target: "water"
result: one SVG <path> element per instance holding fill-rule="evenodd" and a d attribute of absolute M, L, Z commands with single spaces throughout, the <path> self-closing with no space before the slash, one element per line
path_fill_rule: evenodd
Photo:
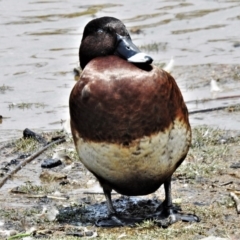
<path fill-rule="evenodd" d="M 237 48 L 239 41 L 240 9 L 240 1 L 226 0 L 218 1 L 214 0 L 158 1 L 123 1 L 118 0 L 113 3 L 107 0 L 96 1 L 92 0 L 85 2 L 77 0 L 51 1 L 39 0 L 41 1 L 28 0 L 17 2 L 13 0 L 0 0 L 0 23 L 1 27 L 0 36 L 0 69 L 1 73 L 0 84 L 0 113 L 4 118 L 0 126 L 0 140 L 2 135 L 5 140 L 16 130 L 21 130 L 25 128 L 45 130 L 62 128 L 61 122 L 68 118 L 68 100 L 71 89 L 75 83 L 72 71 L 78 64 L 78 50 L 83 29 L 87 22 L 96 17 L 106 16 L 113 16 L 122 20 L 130 31 L 133 28 L 141 30 L 139 34 L 130 33 L 136 45 L 141 46 L 153 57 L 156 63 L 168 62 L 170 58 L 174 57 L 176 65 L 185 67 L 187 70 L 191 65 L 210 64 L 240 64 L 240 48 Z M 184 96 L 189 99 L 185 94 L 190 92 L 182 89 Z M 145 47 L 150 44 L 154 44 L 155 48 Z"/>

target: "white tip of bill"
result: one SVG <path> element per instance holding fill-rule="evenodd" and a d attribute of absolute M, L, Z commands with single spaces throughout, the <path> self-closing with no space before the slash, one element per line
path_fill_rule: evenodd
<path fill-rule="evenodd" d="M 151 64 L 153 60 L 151 57 L 144 53 L 140 52 L 141 53 L 138 53 L 127 59 L 128 62 L 137 63 L 146 63 Z"/>

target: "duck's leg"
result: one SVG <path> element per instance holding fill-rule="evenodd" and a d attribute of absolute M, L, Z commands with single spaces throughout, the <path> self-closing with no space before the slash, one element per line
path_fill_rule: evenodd
<path fill-rule="evenodd" d="M 102 227 L 117 227 L 126 225 L 117 215 L 116 211 L 113 205 L 111 197 L 111 189 L 107 187 L 102 184 L 101 184 L 103 188 L 104 194 L 105 195 L 108 212 L 108 217 L 103 219 L 99 219 L 96 223 L 97 226 Z"/>
<path fill-rule="evenodd" d="M 157 208 L 157 211 L 159 211 L 158 216 L 159 220 L 169 217 L 169 224 L 171 224 L 178 221 L 193 222 L 199 222 L 200 220 L 196 215 L 192 214 L 185 214 L 181 212 L 181 209 L 179 209 L 173 206 L 172 202 L 171 191 L 171 178 L 168 179 L 168 180 L 164 182 L 165 195 L 165 199 L 163 203 Z"/>
<path fill-rule="evenodd" d="M 171 178 L 169 179 L 164 183 L 165 197 L 165 201 L 163 203 L 163 210 L 167 215 L 171 215 L 173 212 L 172 196 L 171 195 Z"/>
<path fill-rule="evenodd" d="M 104 194 L 106 199 L 107 208 L 108 210 L 108 214 L 109 216 L 116 215 L 116 211 L 113 205 L 111 195 L 112 189 L 109 184 L 108 184 L 103 180 L 101 178 L 97 177 L 98 180 L 100 184 L 103 189 Z"/>
<path fill-rule="evenodd" d="M 111 190 L 105 189 L 103 189 L 106 200 L 108 211 L 109 216 L 114 215 L 116 214 L 116 210 L 114 208 L 111 197 Z"/>
<path fill-rule="evenodd" d="M 100 220 L 96 221 L 96 225 L 100 227 L 111 227 L 128 226 L 132 226 L 142 221 L 143 219 L 125 217 L 123 216 L 119 216 L 116 211 L 113 205 L 111 197 L 111 192 L 112 190 L 109 186 L 101 184 L 103 188 L 104 194 L 105 195 L 108 212 L 108 217 L 103 219 L 98 219 Z"/>
<path fill-rule="evenodd" d="M 103 189 L 106 200 L 107 207 L 108 213 L 108 217 L 106 218 L 97 220 L 95 224 L 100 227 L 115 227 L 124 226 L 124 223 L 117 217 L 117 213 L 114 207 L 112 202 L 111 195 L 112 188 L 103 180 L 99 178 L 98 177 L 99 182 Z"/>

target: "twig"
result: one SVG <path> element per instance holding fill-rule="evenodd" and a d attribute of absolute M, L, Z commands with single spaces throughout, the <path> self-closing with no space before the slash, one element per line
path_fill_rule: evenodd
<path fill-rule="evenodd" d="M 201 113 L 215 111 L 222 110 L 226 109 L 231 108 L 239 107 L 239 104 L 233 104 L 235 105 L 226 106 L 222 106 L 218 107 L 208 108 L 196 110 L 189 111 L 189 114 L 192 114 Z M 225 99 L 227 98 L 231 98 L 240 97 L 239 95 L 236 96 L 222 97 L 215 99 L 206 99 L 206 101 L 217 100 Z M 187 101 L 184 103 L 188 104 L 186 103 L 197 102 L 195 103 L 199 102 L 196 100 L 191 100 L 193 101 Z M 202 101 L 199 101 L 200 102 L 204 102 L 204 100 L 200 100 Z"/>
<path fill-rule="evenodd" d="M 55 144 L 57 144 L 67 141 L 64 138 L 63 139 L 59 139 L 55 141 L 52 142 L 41 149 L 29 157 L 24 160 L 24 161 L 17 165 L 18 166 L 14 169 L 3 178 L 0 182 L 0 189 L 3 186 L 6 181 L 16 173 L 24 166 L 28 163 L 30 162 L 37 157 L 47 149 L 51 146 Z"/>
<path fill-rule="evenodd" d="M 240 214 L 240 201 L 236 194 L 232 192 L 230 192 L 230 195 L 235 202 L 236 206 L 237 213 Z"/>
<path fill-rule="evenodd" d="M 191 103 L 199 103 L 211 101 L 220 100 L 231 99 L 236 98 L 240 98 L 240 95 L 234 95 L 230 96 L 225 96 L 214 98 L 210 98 L 195 100 L 190 100 L 185 102 L 186 104 Z"/>
<path fill-rule="evenodd" d="M 233 192 L 237 195 L 240 195 L 240 191 L 235 191 Z"/>
<path fill-rule="evenodd" d="M 57 200 L 67 200 L 70 198 L 68 197 L 61 197 L 48 195 L 40 194 L 38 195 L 25 195 L 26 197 L 31 198 L 45 198 Z"/>
<path fill-rule="evenodd" d="M 235 193 L 236 195 L 240 195 L 240 190 L 236 190 L 231 188 L 227 188 L 227 191 Z"/>
<path fill-rule="evenodd" d="M 88 191 L 84 191 L 83 194 L 85 194 L 96 195 L 94 194 L 99 195 L 97 194 L 102 195 L 105 193 L 101 192 Z M 112 191 L 111 195 L 116 195 L 119 193 L 113 192 Z"/>
<path fill-rule="evenodd" d="M 220 184 L 220 186 L 226 186 L 234 183 L 232 182 L 234 181 L 230 181 L 225 183 Z"/>
<path fill-rule="evenodd" d="M 18 239 L 22 238 L 21 239 L 25 237 L 28 237 L 32 235 L 32 233 L 21 233 L 17 234 L 6 239 L 8 239 L 9 240 Z"/>
<path fill-rule="evenodd" d="M 208 112 L 222 110 L 228 108 L 233 107 L 235 106 L 220 106 L 222 107 L 217 107 L 211 108 L 201 109 L 197 110 L 189 111 L 189 114 L 203 113 Z M 235 105 L 237 106 L 240 104 Z"/>

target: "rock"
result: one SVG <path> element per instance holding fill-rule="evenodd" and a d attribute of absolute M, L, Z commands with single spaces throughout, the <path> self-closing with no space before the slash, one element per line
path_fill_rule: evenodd
<path fill-rule="evenodd" d="M 234 163 L 229 167 L 232 168 L 240 168 L 240 162 L 236 163 Z"/>
<path fill-rule="evenodd" d="M 236 44 L 235 42 L 233 46 L 236 47 L 240 47 L 240 42 L 236 42 Z"/>
<path fill-rule="evenodd" d="M 62 161 L 59 159 L 45 159 L 41 165 L 42 168 L 53 168 L 58 166 L 62 164 Z"/>
<path fill-rule="evenodd" d="M 83 232 L 79 232 L 75 231 L 73 232 L 67 232 L 66 234 L 67 236 L 80 237 L 84 237 L 84 233 Z"/>
<path fill-rule="evenodd" d="M 58 209 L 54 206 L 43 206 L 43 208 L 42 213 L 37 215 L 37 216 L 41 218 L 45 218 L 47 220 L 51 222 L 55 221 L 56 217 L 59 213 Z"/>
<path fill-rule="evenodd" d="M 19 160 L 17 159 L 13 159 L 10 161 L 11 162 L 7 164 L 11 165 L 15 165 L 19 164 Z"/>
<path fill-rule="evenodd" d="M 5 237 L 8 237 L 13 236 L 17 234 L 17 231 L 13 229 L 9 230 L 1 230 L 0 228 L 0 237 L 4 237 L 3 239 L 7 239 Z"/>
<path fill-rule="evenodd" d="M 41 135 L 37 134 L 29 129 L 27 127 L 23 132 L 23 138 L 32 138 L 40 143 L 44 144 L 48 143 L 46 141 Z"/>

